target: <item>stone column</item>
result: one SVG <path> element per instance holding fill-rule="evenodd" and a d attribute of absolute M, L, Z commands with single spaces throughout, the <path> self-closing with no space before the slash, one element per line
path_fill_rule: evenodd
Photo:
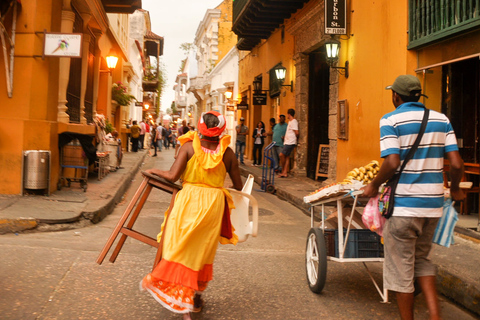
<path fill-rule="evenodd" d="M 69 123 L 70 119 L 67 113 L 67 105 L 66 107 L 67 100 L 66 98 L 69 79 L 70 63 L 70 58 L 59 58 L 59 83 L 58 98 L 58 102 L 57 109 L 58 107 L 57 121 L 64 123 Z M 66 8 L 62 11 L 61 32 L 64 33 L 73 33 L 73 26 L 75 19 L 75 15 L 70 9 L 69 5 L 63 7 Z"/>
<path fill-rule="evenodd" d="M 91 17 L 91 15 L 87 13 L 83 13 L 81 14 L 84 24 L 82 50 L 82 63 L 81 80 L 80 103 L 80 124 L 86 124 L 87 120 L 85 117 L 85 96 L 87 85 L 88 63 L 89 47 L 91 36 L 88 30 L 88 23 Z"/>
<path fill-rule="evenodd" d="M 309 56 L 302 53 L 298 53 L 293 57 L 295 64 L 296 71 L 295 88 L 295 101 L 296 117 L 299 124 L 299 136 L 297 149 L 296 166 L 300 171 L 305 172 L 307 163 L 308 145 L 308 117 L 309 107 L 308 94 L 309 90 L 308 86 L 309 82 Z"/>
<path fill-rule="evenodd" d="M 101 36 L 102 36 L 102 32 L 100 30 L 96 30 L 94 31 L 95 41 L 95 50 L 94 63 L 93 90 L 93 101 L 92 113 L 95 120 L 96 115 L 98 96 L 99 85 L 100 71 L 101 51 L 98 44 Z"/>

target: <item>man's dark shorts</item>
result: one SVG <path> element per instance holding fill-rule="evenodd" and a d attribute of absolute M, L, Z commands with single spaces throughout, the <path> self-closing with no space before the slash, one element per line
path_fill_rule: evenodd
<path fill-rule="evenodd" d="M 286 156 L 289 156 L 294 149 L 296 145 L 284 145 L 284 149 L 283 147 L 282 153 Z"/>

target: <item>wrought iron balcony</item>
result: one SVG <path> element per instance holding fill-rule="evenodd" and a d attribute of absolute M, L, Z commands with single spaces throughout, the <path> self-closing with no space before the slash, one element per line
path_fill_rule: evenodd
<path fill-rule="evenodd" d="M 408 49 L 413 49 L 428 45 L 454 36 L 473 29 L 478 29 L 480 26 L 480 0 L 409 0 L 409 42 Z"/>
<path fill-rule="evenodd" d="M 259 43 L 261 39 L 268 39 L 274 30 L 278 28 L 288 18 L 299 9 L 303 7 L 304 4 L 310 0 L 234 0 L 233 5 L 233 23 L 232 30 L 236 33 L 239 38 L 237 46 L 240 50 L 250 50 Z"/>

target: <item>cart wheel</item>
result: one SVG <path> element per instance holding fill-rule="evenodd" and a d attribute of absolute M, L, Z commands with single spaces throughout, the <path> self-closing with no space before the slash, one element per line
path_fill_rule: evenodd
<path fill-rule="evenodd" d="M 327 267 L 327 258 L 325 241 L 323 233 L 321 229 L 317 228 L 311 228 L 308 235 L 306 246 L 306 273 L 309 286 L 311 291 L 315 293 L 319 293 L 322 291 L 325 284 Z"/>
<path fill-rule="evenodd" d="M 275 193 L 275 189 L 274 185 L 270 184 L 266 186 L 266 192 L 269 193 L 273 194 Z"/>

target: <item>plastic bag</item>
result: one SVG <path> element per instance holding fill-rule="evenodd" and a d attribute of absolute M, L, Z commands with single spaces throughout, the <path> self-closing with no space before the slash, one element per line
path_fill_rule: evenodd
<path fill-rule="evenodd" d="M 370 198 L 366 206 L 362 215 L 362 221 L 366 227 L 368 227 L 371 231 L 375 232 L 381 236 L 383 236 L 383 228 L 386 221 L 386 218 L 381 215 L 379 208 L 379 195 L 375 196 L 377 197 Z"/>
<path fill-rule="evenodd" d="M 458 214 L 454 207 L 454 202 L 451 198 L 447 198 L 444 202 L 443 209 L 443 214 L 439 221 L 435 230 L 434 236 L 432 242 L 449 248 L 451 244 L 454 244 L 453 234 L 455 225 L 458 219 Z"/>

